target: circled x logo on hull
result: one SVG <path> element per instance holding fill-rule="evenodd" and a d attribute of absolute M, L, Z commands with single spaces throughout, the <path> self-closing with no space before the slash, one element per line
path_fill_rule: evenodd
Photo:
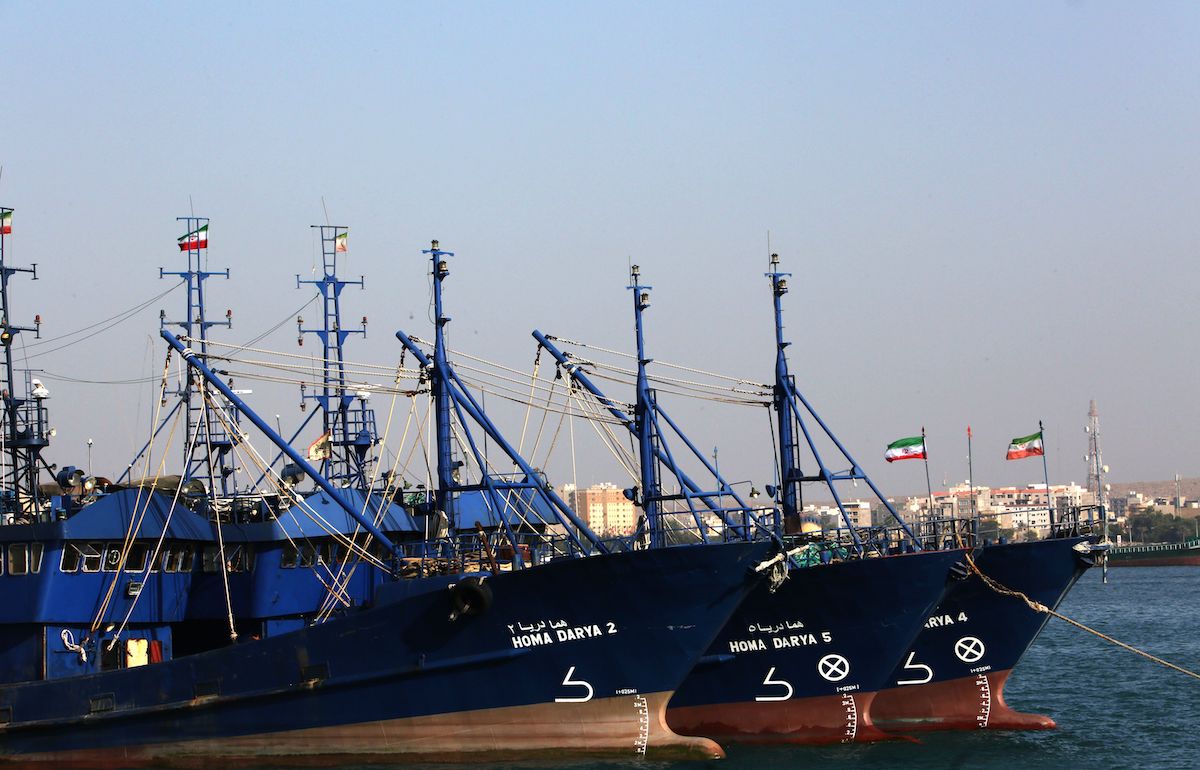
<path fill-rule="evenodd" d="M 978 661 L 983 657 L 986 648 L 982 640 L 972 636 L 966 636 L 955 642 L 954 651 L 956 656 L 965 663 L 974 663 Z"/>
<path fill-rule="evenodd" d="M 824 678 L 829 681 L 834 682 L 840 681 L 849 675 L 850 667 L 850 663 L 845 657 L 835 654 L 830 654 L 823 657 L 819 660 L 817 665 L 818 673 Z"/>

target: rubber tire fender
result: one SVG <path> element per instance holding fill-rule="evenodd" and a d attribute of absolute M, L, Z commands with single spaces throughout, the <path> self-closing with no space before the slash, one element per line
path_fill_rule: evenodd
<path fill-rule="evenodd" d="M 491 587 L 485 582 L 484 578 L 477 576 L 470 576 L 455 583 L 452 589 L 452 599 L 455 616 L 478 616 L 488 611 L 493 604 L 493 595 Z"/>

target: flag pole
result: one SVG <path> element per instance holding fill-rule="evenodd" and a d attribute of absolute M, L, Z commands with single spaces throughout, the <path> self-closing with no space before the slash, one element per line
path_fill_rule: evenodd
<path fill-rule="evenodd" d="M 928 516 L 929 522 L 932 526 L 934 519 L 934 507 L 932 494 L 928 460 L 928 452 L 925 429 L 923 425 L 921 430 L 922 444 L 922 448 L 927 484 L 927 489 L 929 504 L 929 514 Z"/>
<path fill-rule="evenodd" d="M 971 503 L 972 534 L 977 541 L 979 527 L 977 506 L 973 482 L 972 432 L 969 424 L 967 430 L 968 454 L 968 479 Z"/>
<path fill-rule="evenodd" d="M 1050 531 L 1051 536 L 1053 536 L 1055 523 L 1053 504 L 1048 476 L 1048 468 L 1046 458 L 1046 442 L 1044 432 L 1043 422 L 1039 419 L 1039 431 L 1042 441 L 1042 453 L 1046 490 Z"/>

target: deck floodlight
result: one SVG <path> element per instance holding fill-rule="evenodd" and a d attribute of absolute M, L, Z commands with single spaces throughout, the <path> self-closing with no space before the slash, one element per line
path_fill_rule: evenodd
<path fill-rule="evenodd" d="M 66 490 L 73 489 L 81 485 L 84 477 L 84 472 L 75 466 L 65 466 L 56 474 L 55 478 L 60 487 Z"/>
<path fill-rule="evenodd" d="M 292 485 L 298 484 L 303 478 L 304 474 L 300 467 L 296 464 L 292 463 L 288 463 L 282 469 L 280 476 L 285 483 Z"/>

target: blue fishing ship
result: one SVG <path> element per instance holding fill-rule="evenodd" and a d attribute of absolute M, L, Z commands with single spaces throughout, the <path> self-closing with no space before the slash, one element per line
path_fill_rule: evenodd
<path fill-rule="evenodd" d="M 1052 729 L 1056 724 L 1050 716 L 1020 712 L 1010 707 L 1004 699 L 1004 684 L 1051 616 L 1038 607 L 1056 609 L 1083 574 L 1097 562 L 1099 511 L 1083 508 L 1067 511 L 1052 523 L 1051 535 L 1046 540 L 1018 543 L 982 542 L 971 532 L 973 567 L 965 580 L 956 583 L 927 619 L 921 632 L 891 675 L 887 688 L 876 697 L 872 714 L 881 729 L 899 733 L 954 729 Z"/>
<path fill-rule="evenodd" d="M 790 555 L 781 585 L 760 587 L 742 604 L 672 699 L 667 714 L 668 724 L 678 732 L 707 735 L 721 741 L 812 744 L 861 742 L 887 738 L 871 721 L 871 702 L 955 576 L 965 573 L 961 550 L 923 551 L 912 533 L 880 494 L 896 523 L 889 531 L 853 525 L 836 488 L 842 483 L 865 482 L 879 495 L 872 482 L 799 394 L 787 369 L 780 300 L 787 290 L 786 277 L 773 262 L 772 282 L 778 356 L 772 402 L 778 418 L 780 454 L 779 484 L 768 489 L 773 505 L 759 510 L 761 517 L 726 522 L 726 532 L 785 543 Z M 641 500 L 644 511 L 682 497 L 689 515 L 723 513 L 719 501 L 732 498 L 738 510 L 752 509 L 666 413 L 649 381 L 643 327 L 650 287 L 641 284 L 637 266 L 631 270 L 638 366 L 635 413 L 632 419 L 599 390 L 582 366 L 540 331 L 533 336 L 608 412 L 638 437 L 643 478 Z M 845 524 L 844 540 L 797 537 L 802 483 L 819 482 L 834 496 Z M 707 492 L 684 472 L 663 431 L 663 423 L 716 481 L 717 490 Z M 835 471 L 823 459 L 800 412 L 809 412 L 851 466 L 847 471 Z M 817 468 L 808 474 L 799 469 L 799 433 L 804 435 Z M 679 482 L 680 495 L 664 493 L 658 470 Z"/>
<path fill-rule="evenodd" d="M 661 719 L 666 702 L 721 626 L 764 574 L 771 543 L 743 542 L 617 551 L 581 524 L 547 484 L 508 444 L 458 380 L 445 356 L 441 291 L 451 253 L 431 247 L 437 325 L 434 352 L 419 358 L 442 417 L 469 415 L 520 470 L 502 479 L 488 474 L 473 442 L 465 455 L 455 453 L 448 422 L 438 424 L 438 482 L 426 509 L 448 525 L 434 538 L 415 536 L 409 518 L 371 507 L 369 490 L 336 486 L 252 409 L 195 350 L 196 336 L 161 335 L 189 370 L 189 441 L 206 436 L 171 492 L 162 481 L 108 485 L 74 471 L 61 475 L 58 490 L 45 495 L 39 482 L 50 440 L 45 399 L 35 388 L 17 389 L 9 345 L 3 346 L 7 456 L 0 541 L 7 550 L 0 629 L 7 646 L 0 692 L 0 763 L 30 767 L 188 767 L 243 764 L 256 766 L 578 754 L 720 756 L 715 742 L 675 735 Z M 244 421 L 275 443 L 292 468 L 279 476 L 312 482 L 316 492 L 296 495 L 286 483 L 256 507 L 224 483 L 234 449 L 250 440 Z M 312 562 L 373 563 L 380 576 L 344 589 L 335 612 L 319 612 L 327 598 L 320 592 L 295 591 L 306 547 L 314 547 Z M 341 556 L 281 522 L 310 508 L 313 497 L 341 511 L 354 537 L 340 523 L 322 531 Z M 463 526 L 460 497 L 473 491 L 486 501 L 500 523 L 491 535 Z M 10 325 L 9 279 L 22 270 L 7 265 L 0 236 L 0 287 L 5 341 L 32 329 Z M 504 515 L 513 493 L 553 520 L 544 527 Z M 207 228 L 181 239 L 181 251 L 207 248 Z M 512 557 L 497 558 L 500 537 Z M 482 471 L 472 482 L 464 471 Z"/>

